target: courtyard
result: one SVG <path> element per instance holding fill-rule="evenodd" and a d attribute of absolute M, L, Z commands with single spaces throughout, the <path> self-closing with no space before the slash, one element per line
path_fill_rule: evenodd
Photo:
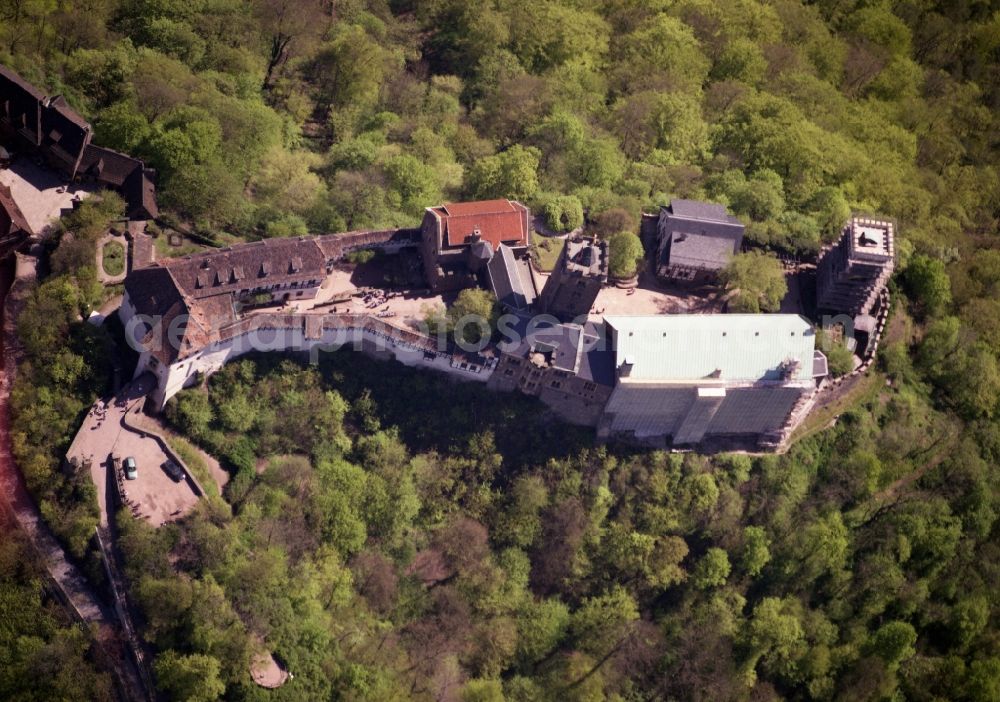
<path fill-rule="evenodd" d="M 404 324 L 409 321 L 424 319 L 426 308 L 441 307 L 451 302 L 458 293 L 434 294 L 425 288 L 394 290 L 380 285 L 385 276 L 371 263 L 355 265 L 338 265 L 324 280 L 315 298 L 306 300 L 288 300 L 283 309 L 303 313 L 313 311 L 327 313 L 370 314 L 392 318 L 394 322 Z"/>
<path fill-rule="evenodd" d="M 45 234 L 53 222 L 66 213 L 72 210 L 74 198 L 84 198 L 90 195 L 94 188 L 77 184 L 70 185 L 51 170 L 37 164 L 22 155 L 7 168 L 0 169 L 0 182 L 9 187 L 13 198 L 24 215 L 33 232 L 37 235 Z"/>
<path fill-rule="evenodd" d="M 653 274 L 647 270 L 643 270 L 640 274 L 637 286 L 633 288 L 620 288 L 610 284 L 601 289 L 589 316 L 589 321 L 598 322 L 606 315 L 649 315 L 695 313 L 717 313 L 721 311 L 722 301 L 719 289 L 714 287 L 698 288 L 665 285 L 659 282 Z"/>

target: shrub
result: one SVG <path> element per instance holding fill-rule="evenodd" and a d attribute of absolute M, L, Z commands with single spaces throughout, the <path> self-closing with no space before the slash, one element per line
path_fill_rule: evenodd
<path fill-rule="evenodd" d="M 644 257 L 643 246 L 638 236 L 632 232 L 622 231 L 611 237 L 609 244 L 610 251 L 609 256 L 609 274 L 615 278 L 629 278 L 637 274 L 639 261 Z"/>
<path fill-rule="evenodd" d="M 557 196 L 548 201 L 544 208 L 544 212 L 547 226 L 554 231 L 569 232 L 583 225 L 583 210 L 581 202 L 577 197 L 570 195 L 568 196 Z"/>

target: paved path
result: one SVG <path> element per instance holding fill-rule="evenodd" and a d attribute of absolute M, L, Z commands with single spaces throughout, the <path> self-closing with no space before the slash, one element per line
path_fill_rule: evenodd
<path fill-rule="evenodd" d="M 594 304 L 592 312 L 589 316 L 589 321 L 599 324 L 605 315 L 643 315 L 697 313 L 718 313 L 720 304 L 716 296 L 700 294 L 696 291 L 680 288 L 670 288 L 659 284 L 654 275 L 644 268 L 640 273 L 637 287 L 630 289 L 619 288 L 611 284 L 601 289 Z"/>
<path fill-rule="evenodd" d="M 68 557 L 43 521 L 39 512 L 14 461 L 10 433 L 10 392 L 20 354 L 14 341 L 16 316 L 22 304 L 16 293 L 8 297 L 8 289 L 14 273 L 10 265 L 0 263 L 0 316 L 2 320 L 2 333 L 0 337 L 0 358 L 2 362 L 2 376 L 0 380 L 0 509 L 12 516 L 31 541 L 42 563 L 60 592 L 79 619 L 87 625 L 104 650 L 109 654 L 130 699 L 145 699 L 144 691 L 135 667 L 129 663 L 118 642 L 118 625 L 113 613 L 103 602 Z M 21 287 L 32 285 L 35 278 L 35 258 L 18 256 L 17 277 Z"/>
<path fill-rule="evenodd" d="M 129 249 L 129 253 L 127 271 L 143 267 L 155 261 L 155 248 L 152 236 L 145 233 L 146 221 L 129 221 L 128 226 L 128 235 L 131 240 L 131 245 Z"/>

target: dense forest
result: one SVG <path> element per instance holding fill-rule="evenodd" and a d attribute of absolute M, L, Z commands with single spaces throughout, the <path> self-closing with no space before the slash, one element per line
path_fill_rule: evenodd
<path fill-rule="evenodd" d="M 3 699 L 27 702 L 45 702 L 56 699 L 77 702 L 103 702 L 115 699 L 111 677 L 95 663 L 90 639 L 87 633 L 70 620 L 57 599 L 51 597 L 38 556 L 4 514 L 0 519 L 0 695 Z"/>
<path fill-rule="evenodd" d="M 95 124 L 98 143 L 140 156 L 157 169 L 164 221 L 218 242 L 416 223 L 424 206 L 458 198 L 516 197 L 557 224 L 585 215 L 588 226 L 609 234 L 637 228 L 638 217 L 677 195 L 722 201 L 748 223 L 748 239 L 764 248 L 807 254 L 833 238 L 852 209 L 895 217 L 901 236 L 893 315 L 878 363 L 832 428 L 811 427 L 785 456 L 703 456 L 594 447 L 592 436 L 554 423 L 528 398 L 498 396 L 343 352 L 314 367 L 275 357 L 242 360 L 172 401 L 167 416 L 177 429 L 220 458 L 233 475 L 223 497 L 206 497 L 191 516 L 159 530 L 121 515 L 122 546 L 161 688 L 170 698 L 520 701 L 697 699 L 1000 700 L 998 465 L 1000 461 L 1000 5 L 986 1 L 524 0 L 55 0 L 0 3 L 0 61 L 67 99 Z M 108 336 L 80 322 L 98 301 L 91 253 L 96 230 L 121 204 L 81 209 L 51 257 L 51 273 L 30 298 L 19 328 L 30 357 L 14 387 L 15 450 L 55 532 L 84 560 L 95 517 L 93 487 L 57 469 L 80 414 L 106 381 Z M 0 638 L 74 648 L 65 665 L 78 661 L 80 643 L 38 623 L 39 598 L 14 577 L 3 580 Z M 250 657 L 266 647 L 296 676 L 275 693 L 254 687 L 247 673 Z"/>

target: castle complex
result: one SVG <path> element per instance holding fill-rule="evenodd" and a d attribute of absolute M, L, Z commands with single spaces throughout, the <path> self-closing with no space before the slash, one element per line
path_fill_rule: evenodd
<path fill-rule="evenodd" d="M 813 325 L 800 315 L 598 315 L 594 304 L 608 280 L 608 242 L 585 236 L 567 237 L 553 271 L 546 277 L 534 270 L 529 254 L 531 215 L 521 202 L 498 199 L 427 207 L 420 229 L 399 229 L 264 240 L 157 262 L 143 255 L 127 275 L 119 315 L 130 341 L 142 349 L 135 374 L 151 373 L 157 380 L 151 401 L 160 409 L 174 394 L 244 353 L 263 350 L 310 352 L 349 347 L 414 366 L 431 368 L 502 391 L 516 391 L 535 396 L 568 422 L 594 427 L 601 440 L 623 439 L 655 446 L 705 450 L 773 450 L 781 446 L 809 409 L 818 384 L 827 374 L 826 357 L 816 348 Z M 497 340 L 475 350 L 386 321 L 389 311 L 337 311 L 323 287 L 347 253 L 364 249 L 413 253 L 432 293 L 450 293 L 478 285 L 491 289 L 504 312 Z M 0 67 L 0 137 L 5 145 L 33 154 L 71 179 L 91 179 L 124 194 L 130 220 L 156 218 L 154 173 L 138 160 L 91 143 L 92 129 L 60 96 L 49 97 L 6 68 Z M 881 218 L 856 216 L 846 225 L 840 243 L 824 251 L 817 267 L 817 311 L 847 316 L 870 348 L 885 311 L 885 286 L 894 266 L 894 224 Z M 742 246 L 743 224 L 718 204 L 676 199 L 642 226 L 657 277 L 666 281 L 710 282 Z M 0 252 L 14 250 L 32 233 L 8 190 L 0 187 Z"/>
<path fill-rule="evenodd" d="M 119 314 L 128 332 L 143 348 L 136 373 L 151 372 L 158 380 L 152 398 L 159 408 L 175 393 L 239 355 L 255 350 L 313 351 L 350 347 L 412 366 L 431 368 L 502 391 L 516 391 L 535 396 L 566 421 L 594 427 L 601 439 L 623 439 L 655 446 L 707 450 L 772 450 L 781 445 L 808 410 L 818 382 L 827 374 L 825 357 L 816 348 L 812 323 L 797 315 L 672 315 L 588 317 L 597 294 L 607 279 L 607 245 L 587 237 L 568 240 L 555 269 L 538 293 L 524 251 L 528 212 L 521 204 L 493 201 L 430 208 L 421 230 L 393 230 L 267 240 L 164 261 L 130 272 Z M 467 352 L 449 342 L 387 322 L 374 313 L 338 313 L 326 303 L 286 306 L 315 299 L 325 279 L 347 252 L 372 248 L 394 253 L 408 248 L 421 256 L 438 288 L 474 284 L 491 286 L 508 315 L 498 342 Z"/>
<path fill-rule="evenodd" d="M 421 227 L 422 239 L 421 251 L 427 282 L 433 291 L 459 290 L 476 284 L 476 274 L 486 266 L 501 245 L 521 249 L 527 248 L 530 229 L 530 214 L 528 208 L 517 202 L 503 199 L 469 203 L 456 203 L 427 208 Z"/>

